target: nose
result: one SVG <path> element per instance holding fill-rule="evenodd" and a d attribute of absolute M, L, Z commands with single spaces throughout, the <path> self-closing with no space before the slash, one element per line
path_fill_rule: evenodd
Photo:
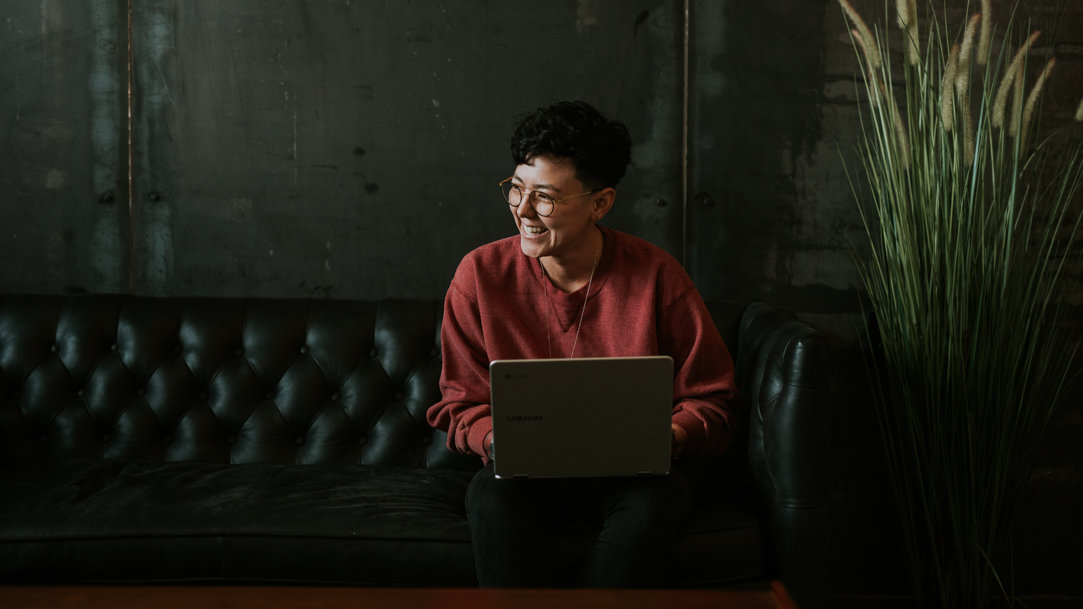
<path fill-rule="evenodd" d="M 513 208 L 515 215 L 521 218 L 535 218 L 539 217 L 534 207 L 534 192 L 528 192 L 518 206 Z"/>

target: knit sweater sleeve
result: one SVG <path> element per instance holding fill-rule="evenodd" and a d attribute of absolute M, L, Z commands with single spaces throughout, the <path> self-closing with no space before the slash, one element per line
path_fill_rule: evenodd
<path fill-rule="evenodd" d="M 674 397 L 673 422 L 686 433 L 685 455 L 721 453 L 728 447 L 741 420 L 733 361 L 725 343 L 719 334 L 701 297 L 694 288 L 690 288 L 666 308 L 660 321 L 662 351 L 674 354 Z"/>
<path fill-rule="evenodd" d="M 440 384 L 442 398 L 427 411 L 428 422 L 435 428 L 446 431 L 448 448 L 461 453 L 478 455 L 487 462 L 487 437 L 492 428 L 488 373 L 488 358 L 485 346 L 473 267 L 466 261 L 461 265 L 447 292 L 441 329 L 441 346 L 443 362 Z"/>

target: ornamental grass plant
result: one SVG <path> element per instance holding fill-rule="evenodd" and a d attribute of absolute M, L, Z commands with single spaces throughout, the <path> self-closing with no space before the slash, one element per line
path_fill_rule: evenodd
<path fill-rule="evenodd" d="M 919 9 L 915 0 L 885 4 L 886 25 L 869 25 L 847 0 L 838 0 L 849 24 L 862 72 L 858 87 L 862 105 L 861 170 L 850 179 L 861 211 L 870 251 L 858 257 L 859 274 L 871 308 L 870 351 L 877 355 L 870 368 L 913 593 L 919 607 L 987 607 L 998 596 L 1014 603 L 1008 530 L 1029 475 L 1028 463 L 1071 379 L 1076 349 L 1063 296 L 1067 274 L 1078 262 L 1083 174 L 1083 102 L 1073 118 L 1045 131 L 1040 119 L 1043 89 L 1056 74 L 1056 60 L 1035 51 L 1041 32 L 1031 32 L 1008 14 L 1003 30 L 995 23 L 989 0 L 967 6 L 966 23 L 949 24 L 945 4 Z"/>

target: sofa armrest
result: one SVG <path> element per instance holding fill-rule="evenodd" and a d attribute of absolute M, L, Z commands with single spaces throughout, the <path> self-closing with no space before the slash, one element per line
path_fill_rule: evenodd
<path fill-rule="evenodd" d="M 830 575 L 830 501 L 834 420 L 837 409 L 831 350 L 825 335 L 792 315 L 761 303 L 751 303 L 742 315 L 738 336 L 737 363 L 738 383 L 748 410 L 748 453 L 750 466 L 768 522 L 764 523 L 775 577 L 783 580 L 803 608 L 826 604 Z"/>

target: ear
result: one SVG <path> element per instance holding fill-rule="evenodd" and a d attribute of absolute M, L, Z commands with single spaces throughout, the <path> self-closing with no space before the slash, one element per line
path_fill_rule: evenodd
<path fill-rule="evenodd" d="M 606 216 L 612 208 L 615 201 L 616 192 L 614 188 L 610 187 L 597 192 L 592 195 L 591 202 L 593 206 L 591 217 L 596 223 Z"/>

